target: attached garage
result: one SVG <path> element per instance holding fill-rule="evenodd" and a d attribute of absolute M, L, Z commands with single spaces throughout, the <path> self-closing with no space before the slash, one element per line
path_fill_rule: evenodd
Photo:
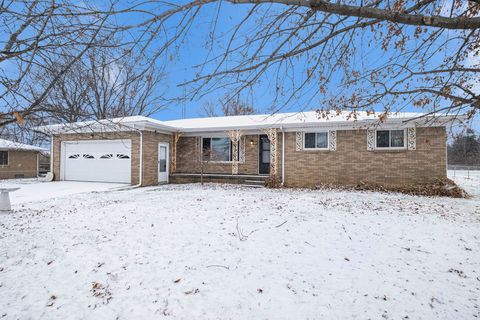
<path fill-rule="evenodd" d="M 123 140 L 92 140 L 66 141 L 62 142 L 62 147 L 61 176 L 62 180 L 79 181 L 104 182 L 127 183 L 131 183 L 131 140 L 127 139 Z"/>

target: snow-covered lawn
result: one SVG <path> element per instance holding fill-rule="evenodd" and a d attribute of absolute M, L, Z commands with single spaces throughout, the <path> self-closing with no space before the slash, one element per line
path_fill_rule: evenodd
<path fill-rule="evenodd" d="M 480 171 L 470 170 L 469 171 L 463 170 L 453 170 L 448 172 L 448 177 L 453 180 L 461 187 L 465 190 L 471 195 L 475 197 L 480 197 L 480 183 L 479 185 L 480 177 Z"/>
<path fill-rule="evenodd" d="M 125 188 L 126 184 L 110 183 L 78 182 L 68 181 L 46 182 L 40 178 L 38 179 L 26 179 L 4 180 L 0 180 L 0 187 L 20 187 L 20 189 L 14 192 L 10 193 L 10 199 L 12 204 L 18 204 L 28 202 L 44 200 L 87 192 L 99 192 L 118 189 L 119 188 Z"/>
<path fill-rule="evenodd" d="M 201 319 L 468 319 L 480 316 L 480 196 L 469 199 L 430 198 L 370 192 L 247 189 L 235 186 L 209 185 L 167 185 L 141 189 L 85 193 L 15 205 L 13 213 L 0 216 L 0 318 L 15 319 L 153 319 L 161 318 Z M 461 180 L 473 190 L 480 188 L 480 176 Z"/>

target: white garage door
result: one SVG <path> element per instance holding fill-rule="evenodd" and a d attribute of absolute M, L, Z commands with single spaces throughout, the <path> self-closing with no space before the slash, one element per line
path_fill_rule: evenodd
<path fill-rule="evenodd" d="M 93 140 L 91 141 L 84 141 L 64 142 L 63 163 L 63 179 L 74 181 L 88 181 L 107 182 L 130 183 L 131 179 L 131 140 Z"/>

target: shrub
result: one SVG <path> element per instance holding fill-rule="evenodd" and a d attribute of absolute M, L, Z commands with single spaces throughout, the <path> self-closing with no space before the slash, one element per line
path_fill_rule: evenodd
<path fill-rule="evenodd" d="M 280 188 L 282 185 L 281 180 L 276 176 L 270 176 L 266 179 L 265 183 L 265 187 L 270 188 Z"/>
<path fill-rule="evenodd" d="M 447 179 L 438 179 L 430 183 L 422 184 L 416 184 L 399 186 L 389 185 L 380 185 L 364 183 L 361 183 L 352 187 L 353 189 L 358 190 L 365 190 L 389 192 L 398 192 L 411 195 L 432 196 L 438 196 L 458 198 L 467 198 L 469 197 L 468 193 L 458 186 L 453 180 Z"/>

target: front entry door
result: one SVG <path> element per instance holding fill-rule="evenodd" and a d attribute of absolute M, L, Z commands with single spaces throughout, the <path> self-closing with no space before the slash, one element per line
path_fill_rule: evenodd
<path fill-rule="evenodd" d="M 169 149 L 169 145 L 165 143 L 160 143 L 158 147 L 158 182 L 161 183 L 168 183 L 168 173 L 169 169 L 168 167 Z"/>
<path fill-rule="evenodd" d="M 269 174 L 270 172 L 270 142 L 267 136 L 268 135 L 260 135 L 259 138 L 259 174 Z"/>

